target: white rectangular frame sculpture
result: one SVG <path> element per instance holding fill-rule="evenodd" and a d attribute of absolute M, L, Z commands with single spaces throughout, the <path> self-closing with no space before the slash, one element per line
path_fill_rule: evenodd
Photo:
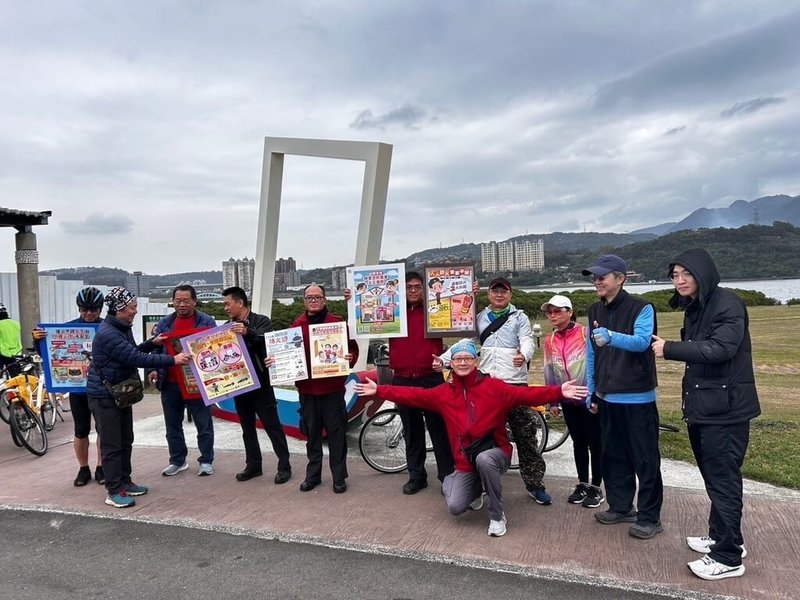
<path fill-rule="evenodd" d="M 325 158 L 362 161 L 365 165 L 354 265 L 359 266 L 379 263 L 393 147 L 387 143 L 293 138 L 265 137 L 255 266 L 252 304 L 253 310 L 261 314 L 271 315 L 274 286 L 275 261 L 277 257 L 277 247 L 284 162 L 285 154 Z M 359 366 L 365 365 L 366 353 L 362 351 Z"/>

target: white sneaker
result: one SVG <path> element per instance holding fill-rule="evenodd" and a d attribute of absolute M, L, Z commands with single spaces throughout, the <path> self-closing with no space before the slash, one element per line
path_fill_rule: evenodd
<path fill-rule="evenodd" d="M 507 528 L 506 526 L 507 522 L 505 515 L 503 513 L 500 520 L 490 520 L 488 531 L 488 535 L 494 537 L 500 537 L 506 534 Z"/>
<path fill-rule="evenodd" d="M 687 545 L 693 550 L 697 552 L 706 554 L 710 552 L 710 546 L 714 545 L 717 542 L 708 536 L 694 537 L 691 536 L 686 538 Z M 745 546 L 741 545 L 742 553 L 741 558 L 743 559 L 747 556 L 747 552 Z"/>
<path fill-rule="evenodd" d="M 474 511 L 481 510 L 484 505 L 484 498 L 485 494 L 481 494 L 469 505 L 469 509 Z"/>
<path fill-rule="evenodd" d="M 733 577 L 738 577 L 744 575 L 745 571 L 744 565 L 734 566 L 729 566 L 712 559 L 707 555 L 698 560 L 687 563 L 688 566 L 695 575 L 705 580 L 715 580 Z"/>
<path fill-rule="evenodd" d="M 185 461 L 182 465 L 178 465 L 170 464 L 164 469 L 162 471 L 162 476 L 173 476 L 177 474 L 182 471 L 188 470 L 188 465 Z"/>
<path fill-rule="evenodd" d="M 197 475 L 200 476 L 208 476 L 213 474 L 214 472 L 212 464 L 208 463 L 199 463 L 199 467 Z"/>

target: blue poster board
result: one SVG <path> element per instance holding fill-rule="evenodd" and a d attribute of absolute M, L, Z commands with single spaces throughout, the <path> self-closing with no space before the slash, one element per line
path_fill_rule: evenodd
<path fill-rule="evenodd" d="M 93 340 L 100 323 L 41 324 L 37 327 L 44 329 L 46 333 L 46 337 L 38 343 L 42 356 L 46 387 L 49 392 L 69 393 L 67 392 L 86 393 L 87 380 Z"/>

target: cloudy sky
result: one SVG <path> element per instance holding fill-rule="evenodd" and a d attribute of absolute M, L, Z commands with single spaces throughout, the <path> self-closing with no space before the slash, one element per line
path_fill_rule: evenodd
<path fill-rule="evenodd" d="M 41 269 L 84 265 L 113 266 L 150 273 L 219 269 L 224 258 L 254 255 L 264 136 L 381 141 L 394 146 L 382 256 L 395 259 L 428 247 L 555 231 L 627 231 L 681 218 L 700 206 L 717 207 L 770 194 L 800 194 L 800 12 L 796 1 L 737 0 L 681 1 L 550 0 L 546 2 L 446 0 L 280 1 L 33 1 L 0 0 L 0 206 L 54 212 L 49 226 L 37 228 Z M 352 262 L 363 171 L 360 163 L 289 156 L 286 160 L 278 255 L 294 257 L 305 268 Z M 0 271 L 13 270 L 14 230 L 0 230 Z"/>

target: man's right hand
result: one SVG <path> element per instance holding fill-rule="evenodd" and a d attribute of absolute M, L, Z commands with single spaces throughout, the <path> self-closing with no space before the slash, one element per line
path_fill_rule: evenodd
<path fill-rule="evenodd" d="M 184 353 L 180 353 L 174 356 L 175 364 L 178 365 L 185 365 L 189 363 L 191 358 L 190 355 Z"/>
<path fill-rule="evenodd" d="M 45 338 L 46 336 L 46 331 L 41 328 L 37 327 L 32 330 L 32 336 L 35 341 L 39 341 Z"/>
<path fill-rule="evenodd" d="M 352 293 L 350 289 L 346 287 L 343 291 L 343 297 L 345 302 L 347 302 L 351 299 L 352 295 Z"/>
<path fill-rule="evenodd" d="M 432 357 L 433 358 L 432 363 L 432 367 L 434 371 L 438 372 L 442 372 L 444 369 L 444 364 L 442 359 L 437 355 L 433 354 Z"/>

